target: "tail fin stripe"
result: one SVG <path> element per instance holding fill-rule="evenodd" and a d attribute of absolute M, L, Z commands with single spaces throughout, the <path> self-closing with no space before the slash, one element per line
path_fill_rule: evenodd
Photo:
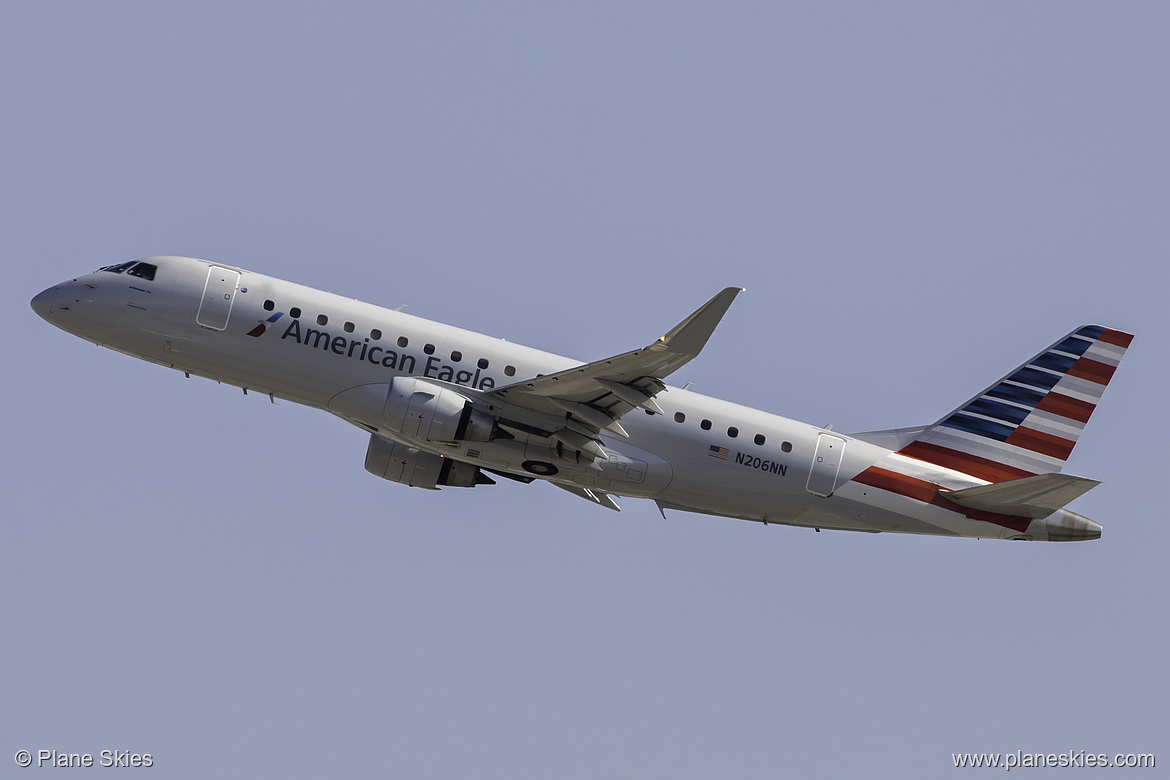
<path fill-rule="evenodd" d="M 990 390 L 985 395 L 989 397 L 993 397 L 1015 402 L 1030 407 L 1042 402 L 1046 395 L 1040 391 L 1014 384 L 1010 384 L 1005 382 Z"/>
<path fill-rule="evenodd" d="M 1083 431 L 1085 424 L 1067 417 L 1056 415 L 1042 411 L 1036 411 L 1027 419 L 1027 427 L 1041 432 L 1048 433 L 1067 439 L 1075 441 Z"/>
<path fill-rule="evenodd" d="M 1074 398 L 1052 391 L 1047 394 L 1035 407 L 1039 411 L 1049 412 L 1054 415 L 1067 418 L 1082 423 L 1087 423 L 1095 408 L 1095 404 Z"/>
<path fill-rule="evenodd" d="M 1024 407 L 993 400 L 984 396 L 965 407 L 964 412 L 974 413 L 1016 425 L 1022 422 L 1031 412 L 1032 407 Z"/>
<path fill-rule="evenodd" d="M 1104 390 L 1105 386 L 1087 379 L 1066 375 L 1057 386 L 1058 392 L 1095 405 L 1099 402 Z"/>
<path fill-rule="evenodd" d="M 1066 460 L 1075 443 L 1062 438 L 1021 426 L 1016 428 L 1012 435 L 1007 438 L 1006 443 L 1058 459 L 1062 461 Z"/>
<path fill-rule="evenodd" d="M 1086 351 L 1082 357 L 1092 359 L 1105 364 L 1114 366 L 1118 365 L 1126 352 L 1125 348 L 1098 342 L 1093 347 Z"/>
<path fill-rule="evenodd" d="M 1061 379 L 1061 375 L 1039 370 L 1031 367 L 1023 367 L 1014 374 L 1007 378 L 1007 380 L 1038 389 L 1049 390 Z"/>
<path fill-rule="evenodd" d="M 1051 351 L 1033 361 L 1032 366 L 1046 369 L 1063 373 L 1072 368 L 1074 364 L 1078 362 L 1079 356 L 1072 356 L 1064 355 Z"/>
<path fill-rule="evenodd" d="M 1124 350 L 1130 346 L 1134 335 L 1111 329 L 1106 329 L 1097 337 L 1097 339 L 1108 344 L 1120 347 Z"/>
<path fill-rule="evenodd" d="M 1068 371 L 1067 375 L 1090 380 L 1103 386 L 1109 383 L 1117 367 L 1109 365 L 1082 356 Z"/>
<path fill-rule="evenodd" d="M 1083 336 L 1093 340 L 1099 339 L 1108 329 L 1103 326 L 1095 325 L 1089 325 L 1083 327 L 1077 331 L 1076 335 Z"/>
<path fill-rule="evenodd" d="M 986 419 L 975 417 L 965 414 L 957 413 L 941 423 L 942 426 L 956 429 L 995 439 L 999 441 L 1006 441 L 1013 431 L 1013 427 L 990 421 Z"/>
<path fill-rule="evenodd" d="M 1071 336 L 1051 349 L 1070 354 L 1079 357 L 1092 346 L 1093 342 L 1076 336 Z"/>

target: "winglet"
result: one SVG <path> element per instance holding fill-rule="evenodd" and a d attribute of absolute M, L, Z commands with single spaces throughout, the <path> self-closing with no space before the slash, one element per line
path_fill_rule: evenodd
<path fill-rule="evenodd" d="M 695 356 L 699 354 L 735 298 L 745 288 L 727 287 L 665 335 L 658 340 L 673 352 Z"/>

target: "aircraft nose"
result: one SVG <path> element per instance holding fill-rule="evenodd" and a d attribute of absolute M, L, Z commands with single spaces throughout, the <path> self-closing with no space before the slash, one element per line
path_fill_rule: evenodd
<path fill-rule="evenodd" d="M 56 285 L 45 290 L 35 296 L 30 303 L 31 307 L 38 315 L 47 320 L 52 321 L 53 316 L 59 316 L 63 311 L 68 311 L 75 298 L 65 285 Z"/>

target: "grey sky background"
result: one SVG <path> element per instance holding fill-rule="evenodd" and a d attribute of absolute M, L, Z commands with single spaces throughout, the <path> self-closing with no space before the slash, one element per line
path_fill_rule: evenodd
<path fill-rule="evenodd" d="M 426 3 L 5 3 L 0 10 L 0 223 L 7 276 L 0 315 L 6 346 L 0 586 L 0 775 L 35 775 L 10 763 L 16 750 L 151 752 L 154 776 L 643 777 L 938 777 L 953 771 L 952 752 L 1151 752 L 1170 765 L 1166 549 L 1167 219 L 1170 209 L 1169 11 L 1160 3 Z M 846 432 L 930 423 L 1078 325 L 1097 321 L 1138 335 L 1066 470 L 1105 481 L 1072 507 L 1105 525 L 1100 542 L 1050 545 L 808 531 L 676 513 L 663 520 L 651 503 L 627 499 L 619 516 L 540 483 L 427 492 L 375 479 L 362 469 L 366 436 L 323 413 L 278 403 L 97 348 L 44 324 L 27 305 L 36 291 L 96 267 L 157 253 L 215 259 L 590 361 L 648 343 L 725 285 L 746 286 L 701 357 L 672 378 L 703 392 Z"/>

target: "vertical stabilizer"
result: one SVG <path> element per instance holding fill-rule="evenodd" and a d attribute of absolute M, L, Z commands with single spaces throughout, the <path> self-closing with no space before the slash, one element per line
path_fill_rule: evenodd
<path fill-rule="evenodd" d="M 926 430 L 900 450 L 900 454 L 946 467 L 992 482 L 998 482 L 1060 471 L 1134 336 L 1098 325 L 1087 325 L 1076 330 Z"/>

